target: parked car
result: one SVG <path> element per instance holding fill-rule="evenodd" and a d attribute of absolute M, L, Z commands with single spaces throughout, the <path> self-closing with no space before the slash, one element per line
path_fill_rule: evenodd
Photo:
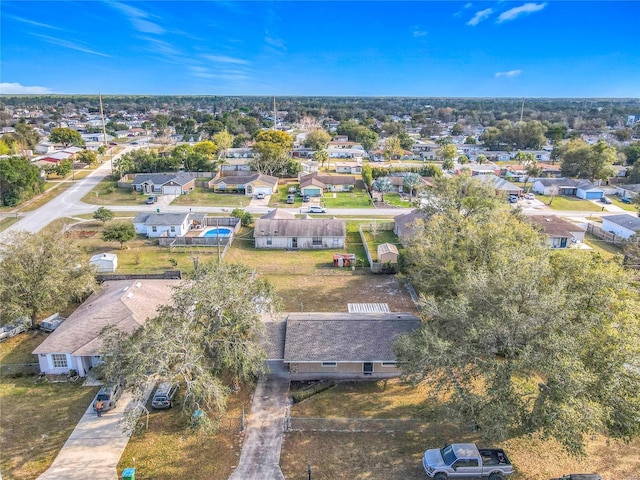
<path fill-rule="evenodd" d="M 308 207 L 307 213 L 324 213 L 326 212 L 324 208 L 320 206 L 316 205 L 312 205 Z"/>
<path fill-rule="evenodd" d="M 295 202 L 295 196 L 293 195 L 288 195 L 286 202 L 288 204 L 294 204 Z"/>
<path fill-rule="evenodd" d="M 146 201 L 146 204 L 153 204 L 158 201 L 156 196 L 149 196 Z"/>
<path fill-rule="evenodd" d="M 256 194 L 256 198 L 259 199 L 263 199 L 265 198 L 265 194 L 262 192 L 260 192 Z"/>
<path fill-rule="evenodd" d="M 136 141 L 132 142 L 131 141 L 131 145 L 138 145 L 138 142 Z"/>
<path fill-rule="evenodd" d="M 628 204 L 631 204 L 631 202 L 630 198 L 626 197 L 622 197 L 621 200 L 621 202 Z"/>
<path fill-rule="evenodd" d="M 116 146 L 119 144 L 115 142 L 110 142 L 109 145 L 112 146 Z"/>
<path fill-rule="evenodd" d="M 310 200 L 310 199 L 309 195 L 304 195 L 302 201 L 305 202 L 309 202 Z"/>
<path fill-rule="evenodd" d="M 288 193 L 293 194 L 291 193 L 295 194 L 297 190 L 296 187 L 289 187 L 288 192 Z"/>
<path fill-rule="evenodd" d="M 612 201 L 608 198 L 604 196 L 600 198 L 600 202 L 606 204 L 612 204 Z"/>
<path fill-rule="evenodd" d="M 515 195 L 510 195 L 509 198 L 509 203 L 517 203 L 518 199 L 519 198 Z"/>
<path fill-rule="evenodd" d="M 552 480 L 602 480 L 602 478 L 599 474 L 595 473 L 593 474 L 571 474 L 563 475 L 562 477 L 551 479 Z"/>
<path fill-rule="evenodd" d="M 534 194 L 532 193 L 526 193 L 525 195 L 524 193 L 524 198 L 528 200 L 534 200 L 535 198 Z"/>
<path fill-rule="evenodd" d="M 495 480 L 499 480 L 513 473 L 513 468 L 504 450 L 500 449 L 478 449 L 474 443 L 465 443 L 461 444 L 451 444 L 439 449 L 430 449 L 425 452 L 422 460 L 423 466 L 428 477 L 438 480 L 445 480 L 449 478 L 467 478 Z"/>
<path fill-rule="evenodd" d="M 10 338 L 16 335 L 27 331 L 32 321 L 27 317 L 23 316 L 16 319 L 10 324 L 0 327 L 0 341 Z"/>
<path fill-rule="evenodd" d="M 152 399 L 152 407 L 155 409 L 161 409 L 172 408 L 173 404 L 174 397 L 176 396 L 179 386 L 176 384 L 166 382 L 160 384 L 157 388 L 155 393 Z"/>
<path fill-rule="evenodd" d="M 97 401 L 103 401 L 103 407 L 102 411 L 105 412 L 113 409 L 117 406 L 117 402 L 120 397 L 122 393 L 122 385 L 120 384 L 111 385 L 103 386 L 98 393 L 93 403 L 93 408 L 95 412 L 96 408 Z"/>

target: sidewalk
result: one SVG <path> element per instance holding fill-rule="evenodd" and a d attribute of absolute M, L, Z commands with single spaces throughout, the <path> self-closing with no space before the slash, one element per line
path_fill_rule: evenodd
<path fill-rule="evenodd" d="M 105 413 L 101 417 L 97 417 L 91 405 L 87 409 L 48 470 L 38 477 L 38 480 L 116 480 L 118 476 L 116 468 L 122 454 L 129 440 L 129 435 L 124 434 L 119 423 L 123 416 L 124 410 L 131 407 L 131 394 L 125 392 L 119 400 L 116 409 Z M 153 383 L 145 392 L 145 401 L 152 391 Z"/>
<path fill-rule="evenodd" d="M 289 379 L 284 376 L 272 375 L 268 377 L 261 377 L 257 384 L 240 459 L 238 466 L 228 480 L 285 480 L 279 464 L 283 433 L 283 427 L 289 384 Z"/>

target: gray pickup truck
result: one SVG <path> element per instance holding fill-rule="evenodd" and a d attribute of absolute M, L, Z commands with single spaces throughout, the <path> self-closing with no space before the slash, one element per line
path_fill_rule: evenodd
<path fill-rule="evenodd" d="M 504 450 L 500 449 L 478 449 L 475 444 L 469 443 L 448 445 L 440 449 L 431 449 L 426 451 L 423 457 L 422 463 L 428 477 L 438 480 L 455 479 L 460 478 L 498 480 L 505 478 L 513 473 L 513 468 Z"/>

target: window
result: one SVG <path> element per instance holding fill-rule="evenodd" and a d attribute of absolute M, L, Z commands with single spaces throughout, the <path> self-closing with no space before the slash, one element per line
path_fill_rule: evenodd
<path fill-rule="evenodd" d="M 157 232 L 157 228 L 156 226 L 152 226 L 152 232 L 155 232 L 153 233 Z"/>
<path fill-rule="evenodd" d="M 395 361 L 391 361 L 389 362 L 382 362 L 382 366 L 394 367 L 396 366 L 396 362 Z"/>
<path fill-rule="evenodd" d="M 478 460 L 476 459 L 458 459 L 453 466 L 457 468 L 474 467 L 478 467 Z"/>
<path fill-rule="evenodd" d="M 271 246 L 272 244 L 272 237 L 267 237 L 266 240 L 266 244 L 267 246 Z"/>
<path fill-rule="evenodd" d="M 175 230 L 175 226 L 171 226 L 170 229 L 171 232 L 174 233 L 175 233 L 176 229 Z"/>
<path fill-rule="evenodd" d="M 53 354 L 51 355 L 52 363 L 54 368 L 67 368 L 68 364 L 67 363 L 67 358 L 66 354 Z"/>
<path fill-rule="evenodd" d="M 322 362 L 322 367 L 335 367 L 337 366 L 337 362 Z"/>
<path fill-rule="evenodd" d="M 339 243 L 340 238 L 338 237 L 334 237 L 333 240 L 333 246 L 335 247 L 339 247 L 340 241 Z"/>
<path fill-rule="evenodd" d="M 314 237 L 313 236 L 312 241 L 313 246 L 321 246 L 322 244 L 322 237 Z"/>

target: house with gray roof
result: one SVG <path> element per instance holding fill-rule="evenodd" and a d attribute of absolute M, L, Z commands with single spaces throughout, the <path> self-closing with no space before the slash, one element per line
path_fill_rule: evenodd
<path fill-rule="evenodd" d="M 278 192 L 278 178 L 273 176 L 262 174 L 255 172 L 251 173 L 237 172 L 225 172 L 223 176 L 218 176 L 209 182 L 209 188 L 221 193 L 237 192 L 245 194 L 245 196 L 252 196 L 261 193 L 265 195 L 271 195 Z"/>
<path fill-rule="evenodd" d="M 100 334 L 104 327 L 112 326 L 129 335 L 142 326 L 148 318 L 155 316 L 158 307 L 168 302 L 171 296 L 173 287 L 179 285 L 179 280 L 122 280 L 105 282 L 42 342 L 32 353 L 37 356 L 41 372 L 48 374 L 67 374 L 73 369 L 83 378 L 88 371 L 102 362 L 102 342 Z"/>
<path fill-rule="evenodd" d="M 601 217 L 602 219 L 602 229 L 608 232 L 615 234 L 616 236 L 628 239 L 636 233 L 640 232 L 640 217 L 627 214 L 620 214 L 618 215 L 609 215 Z"/>
<path fill-rule="evenodd" d="M 418 225 L 418 222 L 422 222 L 425 217 L 425 214 L 416 209 L 411 212 L 394 217 L 394 227 L 393 231 L 403 244 L 406 245 L 407 241 L 411 239 L 415 233 L 415 230 Z"/>
<path fill-rule="evenodd" d="M 303 218 L 297 218 L 285 210 L 275 209 L 256 220 L 254 232 L 255 248 L 270 249 L 345 249 L 346 229 L 345 220 L 333 218 L 313 218 L 307 215 Z"/>
<path fill-rule="evenodd" d="M 351 378 L 381 378 L 401 375 L 393 347 L 394 343 L 400 335 L 411 333 L 420 327 L 420 320 L 411 313 L 371 313 L 323 312 L 321 313 L 289 313 L 286 318 L 286 326 L 276 325 L 280 332 L 284 331 L 284 346 L 281 359 L 288 368 L 292 379 Z M 271 352 L 271 356 L 279 352 Z"/>
<path fill-rule="evenodd" d="M 352 191 L 355 187 L 356 181 L 356 176 L 335 174 L 337 175 L 324 174 L 317 172 L 299 176 L 301 193 L 313 196 L 321 196 L 323 190 L 330 192 Z"/>
<path fill-rule="evenodd" d="M 497 194 L 521 196 L 523 192 L 522 188 L 512 183 L 505 179 L 492 174 L 488 175 L 482 175 L 475 177 L 479 181 L 486 184 L 491 185 L 495 190 Z"/>
<path fill-rule="evenodd" d="M 627 198 L 631 199 L 640 194 L 640 184 L 622 184 L 615 186 L 616 190 L 616 195 L 618 195 L 622 198 Z"/>
<path fill-rule="evenodd" d="M 192 190 L 195 188 L 195 180 L 198 175 L 196 172 L 179 172 L 175 173 L 152 173 L 136 174 L 130 184 L 132 189 L 141 192 L 148 194 L 156 194 L 179 195 Z"/>
<path fill-rule="evenodd" d="M 554 215 L 533 215 L 526 218 L 533 224 L 538 227 L 542 234 L 546 237 L 547 245 L 551 248 L 569 248 L 579 243 L 583 243 L 585 235 L 585 229 L 573 223 Z"/>
<path fill-rule="evenodd" d="M 133 221 L 136 233 L 145 235 L 150 238 L 163 237 L 183 237 L 191 228 L 201 228 L 205 223 L 205 214 L 193 213 L 178 213 L 168 212 L 164 213 L 156 212 L 144 212 L 137 214 Z"/>
<path fill-rule="evenodd" d="M 591 200 L 596 200 L 601 199 L 604 195 L 604 190 L 592 183 L 591 181 L 583 179 L 559 178 L 538 178 L 533 183 L 532 190 L 536 193 L 548 196 L 554 194 L 554 189 L 556 195 L 573 196 L 584 199 Z"/>

